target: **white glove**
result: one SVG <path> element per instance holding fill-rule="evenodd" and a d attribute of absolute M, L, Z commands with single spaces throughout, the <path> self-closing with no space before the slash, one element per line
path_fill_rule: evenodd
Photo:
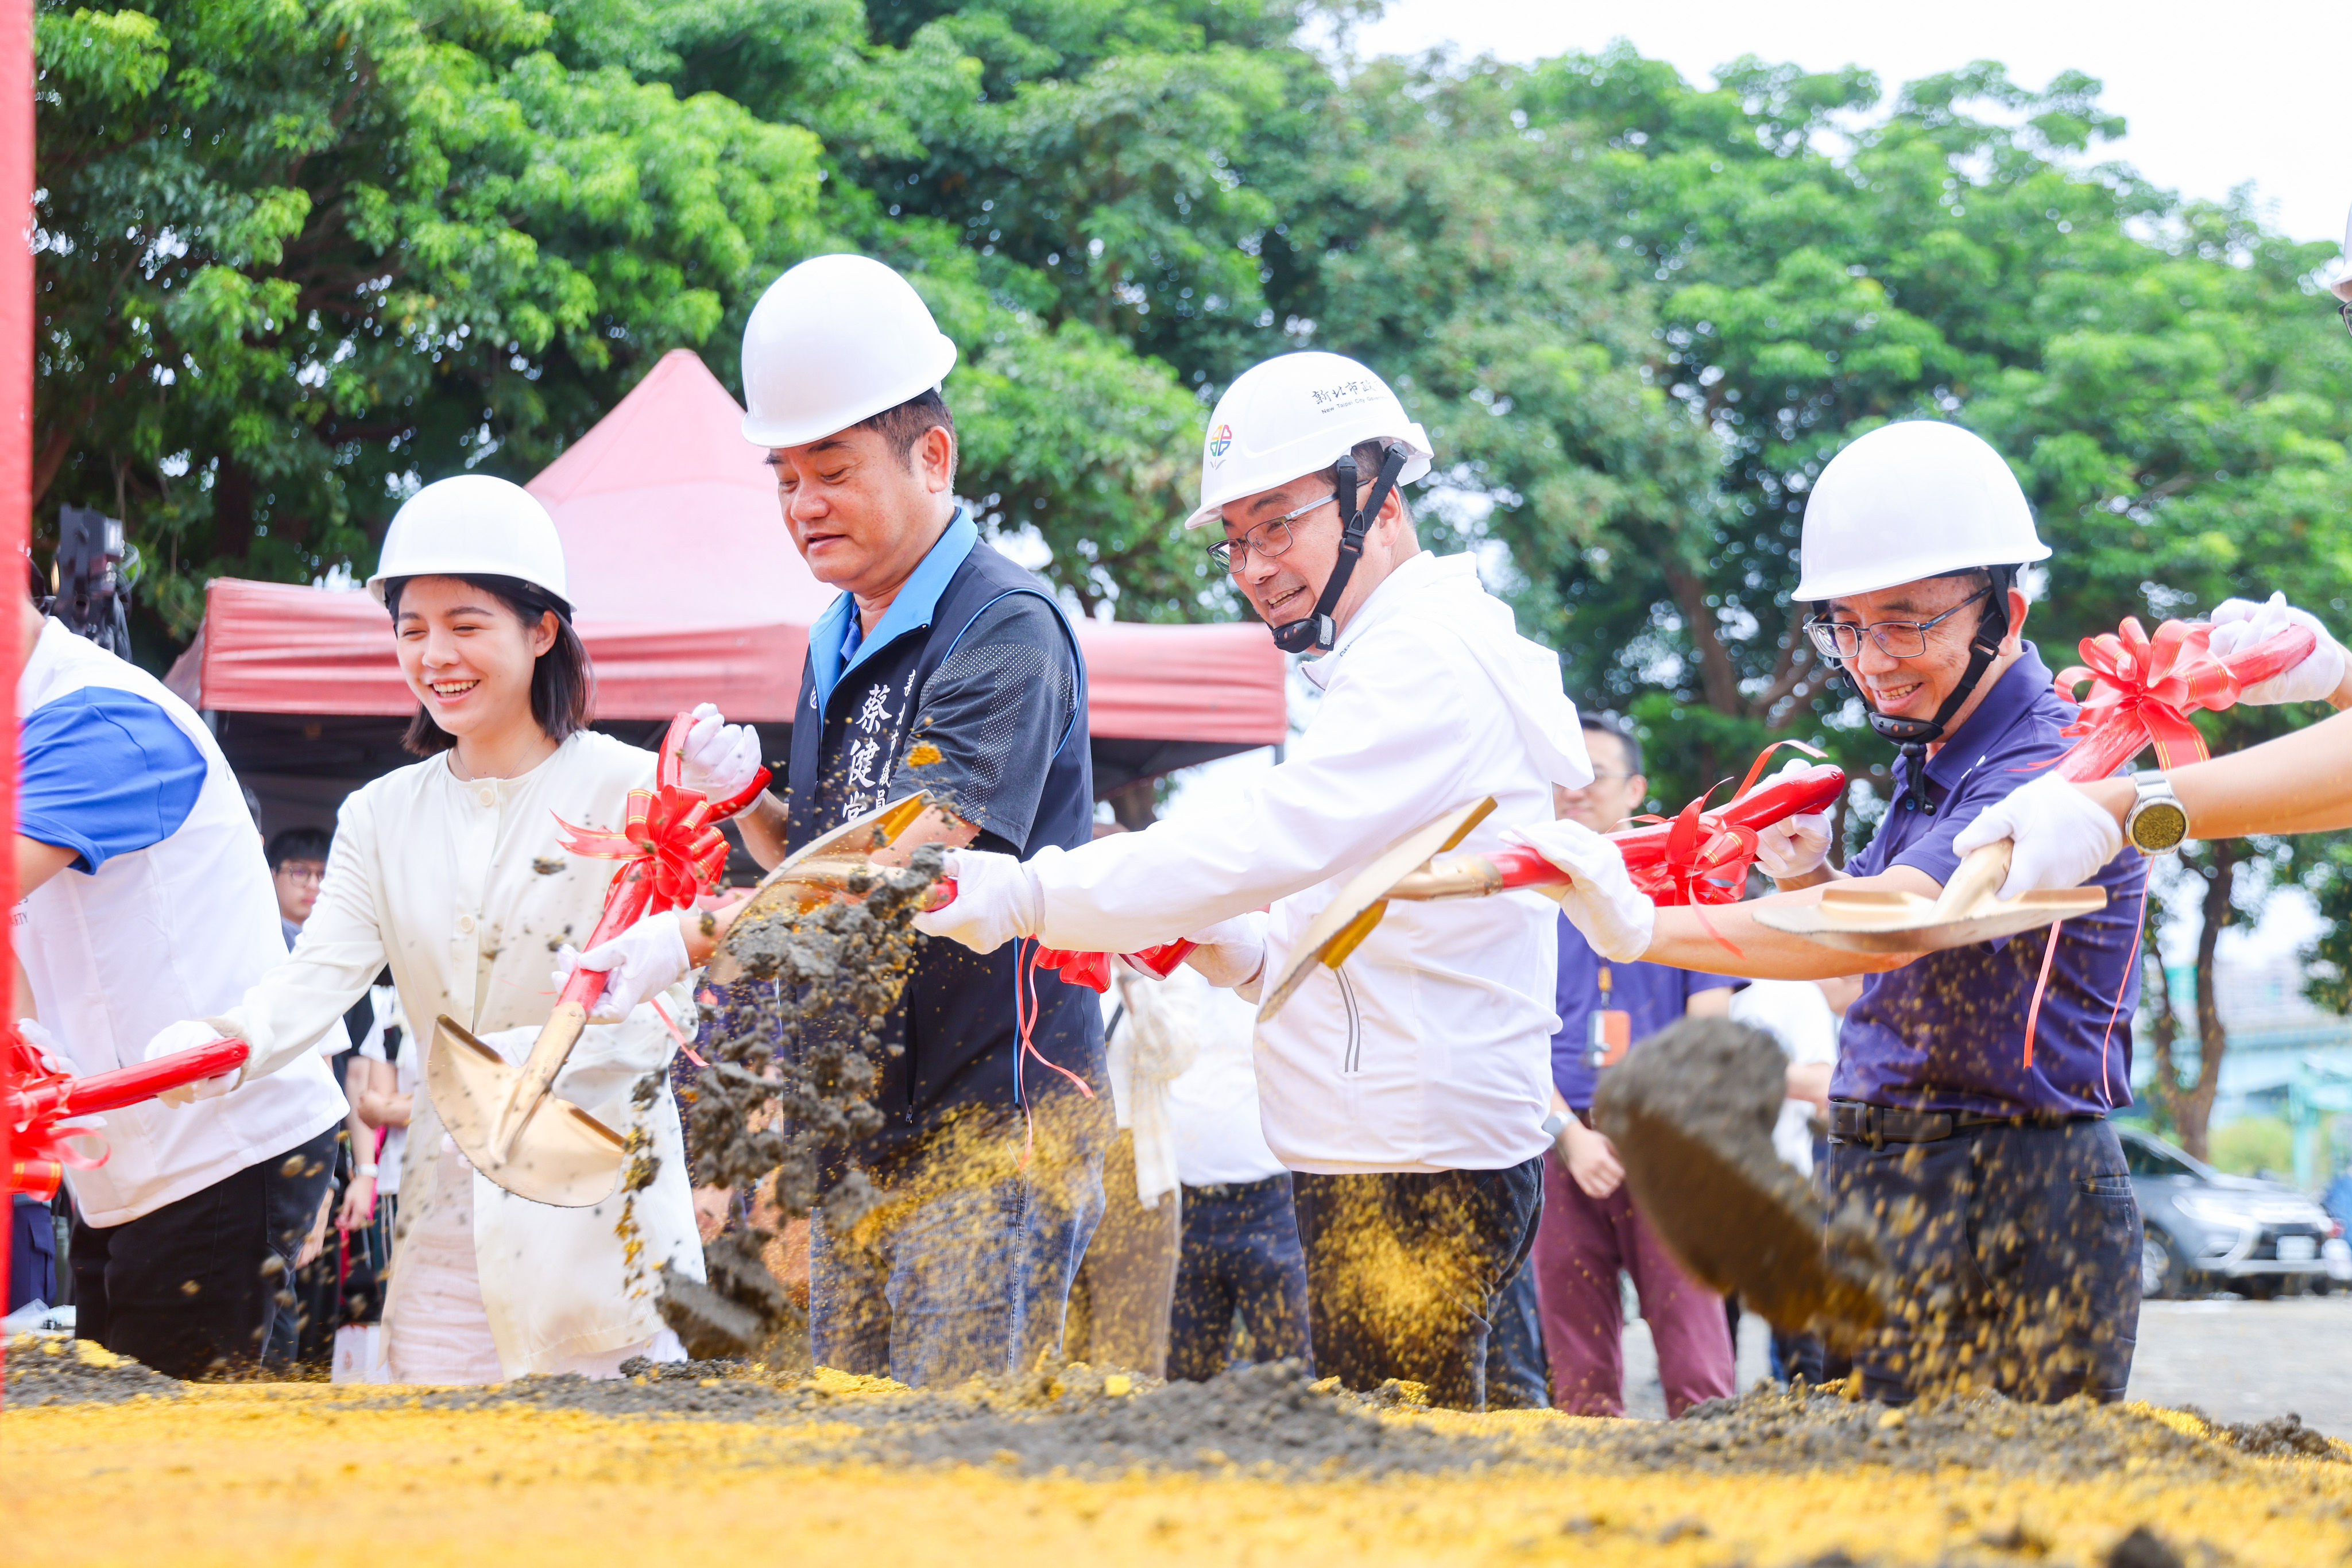
<path fill-rule="evenodd" d="M 73 1076 L 77 1075 L 77 1069 L 55 1040 L 37 1019 L 19 1019 L 17 1028 L 20 1038 L 32 1051 L 38 1065 L 47 1072 Z"/>
<path fill-rule="evenodd" d="M 956 883 L 955 897 L 945 905 L 915 916 L 914 928 L 929 936 L 953 939 L 979 953 L 988 953 L 1010 940 L 1035 935 L 1039 919 L 1040 890 L 1030 869 L 1011 855 L 967 849 L 947 850 L 944 859 L 944 873 Z"/>
<path fill-rule="evenodd" d="M 1572 821 L 1562 820 L 1511 830 L 1505 838 L 1532 849 L 1570 875 L 1572 883 L 1559 900 L 1568 917 L 1598 953 L 1614 963 L 1638 960 L 1648 948 L 1654 935 L 1655 908 L 1652 902 L 1633 886 L 1617 846 L 1607 838 Z"/>
<path fill-rule="evenodd" d="M 617 1022 L 626 1018 L 636 1006 L 683 978 L 692 967 L 677 915 L 666 913 L 646 917 L 610 940 L 582 954 L 568 944 L 559 948 L 553 979 L 559 994 L 580 967 L 607 973 L 605 988 L 588 1015 L 592 1022 Z"/>
<path fill-rule="evenodd" d="M 717 706 L 705 703 L 691 711 L 696 722 L 690 727 L 681 747 L 680 784 L 685 788 L 700 791 L 715 803 L 730 800 L 749 786 L 761 767 L 758 733 L 749 725 L 728 725 Z"/>
<path fill-rule="evenodd" d="M 1213 986 L 1228 989 L 1242 988 L 1259 977 L 1264 967 L 1265 915 L 1253 912 L 1227 920 L 1192 935 L 1189 939 L 1198 946 L 1184 959 Z"/>
<path fill-rule="evenodd" d="M 2303 661 L 2278 675 L 2246 686 L 2239 697 L 2240 703 L 2261 706 L 2329 700 L 2340 686 L 2347 668 L 2347 653 L 2315 617 L 2285 602 L 2284 592 L 2276 592 L 2265 602 L 2231 598 L 2215 608 L 2209 617 L 2214 626 L 2208 647 L 2224 660 L 2258 646 L 2292 626 L 2304 626 L 2316 634 L 2315 648 Z"/>
<path fill-rule="evenodd" d="M 1757 862 L 1778 882 L 1806 876 L 1820 869 L 1826 860 L 1831 827 L 1831 816 L 1825 811 L 1796 814 L 1758 831 Z M 1821 765 L 1800 758 L 1790 759 L 1780 770 L 1758 785 L 1759 789 L 1789 779 L 1805 777 Z"/>
<path fill-rule="evenodd" d="M 2007 900 L 2032 891 L 2073 888 L 2094 877 L 2123 847 L 2123 834 L 2116 820 L 2080 789 L 2053 772 L 2042 775 L 1977 814 L 1956 836 L 1952 847 L 1960 856 L 2007 838 L 2013 841 L 2011 868 L 1998 895 Z"/>
<path fill-rule="evenodd" d="M 187 1020 L 169 1025 L 150 1040 L 143 1054 L 147 1061 L 196 1046 L 206 1044 L 222 1038 L 220 1030 L 209 1023 L 198 1020 Z M 236 1086 L 241 1073 L 232 1071 L 163 1092 L 159 1097 L 164 1104 L 178 1107 L 224 1095 Z"/>

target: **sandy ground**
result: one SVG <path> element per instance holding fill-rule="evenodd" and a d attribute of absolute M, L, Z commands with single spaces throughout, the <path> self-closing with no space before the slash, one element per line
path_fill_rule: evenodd
<path fill-rule="evenodd" d="M 902 1469 L 808 1463 L 808 1435 L 740 1422 L 604 1417 L 571 1410 L 360 1408 L 329 1388 L 253 1385 L 208 1389 L 170 1403 L 16 1410 L 0 1416 L 0 1532 L 11 1563 L 195 1568 L 396 1563 L 406 1568 L 455 1564 L 811 1564 L 1268 1563 L 1819 1564 L 1988 1563 L 2101 1564 L 2132 1528 L 2148 1526 L 2194 1564 L 2340 1562 L 2352 1548 L 2352 1465 L 2250 1458 L 2197 1482 L 2135 1463 L 2084 1480 L 1893 1470 L 1871 1464 L 1803 1475 L 1609 1469 L 1570 1461 L 1486 1473 L 1286 1483 L 1228 1474 L 1087 1481 L 1006 1475 L 986 1467 Z M 1397 1416 L 1446 1429 L 1521 1434 L 1569 1417 L 1530 1414 Z"/>
<path fill-rule="evenodd" d="M 2252 1421 L 2293 1413 L 2321 1431 L 2352 1439 L 2352 1296 L 2263 1301 L 2216 1300 L 2144 1303 L 2129 1393 L 2132 1398 L 2168 1406 L 2193 1406 L 2223 1421 Z M 1630 1321 L 1624 1338 L 1627 1415 L 1658 1420 L 1664 1413 L 1654 1351 L 1645 1324 Z M 1738 1351 L 1738 1386 L 1745 1389 L 1768 1373 L 1765 1327 L 1751 1315 L 1743 1319 Z"/>

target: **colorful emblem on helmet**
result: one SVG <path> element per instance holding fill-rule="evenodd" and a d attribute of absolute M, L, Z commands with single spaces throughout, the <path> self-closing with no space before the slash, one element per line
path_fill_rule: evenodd
<path fill-rule="evenodd" d="M 1207 444 L 1207 454 L 1212 460 L 1221 459 L 1233 444 L 1233 434 L 1230 424 L 1221 424 L 1210 434 Z"/>

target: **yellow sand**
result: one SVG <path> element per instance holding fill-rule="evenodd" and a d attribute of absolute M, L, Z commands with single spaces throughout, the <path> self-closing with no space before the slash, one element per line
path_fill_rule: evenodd
<path fill-rule="evenodd" d="M 534 1568 L 541 1564 L 908 1564 L 911 1568 L 1003 1563 L 1063 1568 L 1116 1563 L 1723 1564 L 1801 1563 L 1839 1546 L 1859 1560 L 1928 1563 L 1948 1555 L 2096 1564 L 2127 1529 L 2145 1522 L 2184 1548 L 2209 1542 L 2242 1563 L 2333 1563 L 2352 1552 L 2352 1467 L 2285 1460 L 2252 1462 L 2243 1479 L 2191 1487 L 2170 1476 L 2116 1474 L 2097 1483 L 2028 1483 L 1954 1470 L 1938 1479 L 1866 1469 L 1798 1478 L 1581 1470 L 1302 1483 L 1244 1479 L 1026 1479 L 981 1469 L 907 1472 L 804 1463 L 810 1428 L 517 1410 L 352 1409 L 355 1389 L 244 1385 L 123 1406 L 13 1410 L 0 1416 L 0 1533 L 9 1563 L 187 1568 L 381 1563 Z M 1412 1416 L 1444 1427 L 1502 1432 L 1569 1418 L 1547 1413 Z"/>

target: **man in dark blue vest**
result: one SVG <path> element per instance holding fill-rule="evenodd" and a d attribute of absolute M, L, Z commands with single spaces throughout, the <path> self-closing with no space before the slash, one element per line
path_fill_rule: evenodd
<path fill-rule="evenodd" d="M 771 450 L 785 525 L 817 579 L 844 591 L 812 628 L 793 730 L 787 805 L 767 795 L 737 820 L 749 849 L 766 866 L 850 818 L 920 789 L 950 806 L 944 841 L 1018 856 L 1088 842 L 1093 814 L 1084 669 L 1070 627 L 1041 581 L 985 543 L 952 493 L 957 451 L 952 420 L 938 388 L 957 355 L 908 282 L 867 257 L 830 255 L 801 263 L 769 288 L 745 329 L 746 436 Z M 886 1201 L 852 1238 L 811 1223 L 811 1347 L 819 1364 L 921 1385 L 1024 1369 L 1059 1352 L 1070 1284 L 1103 1210 L 1102 1156 L 1110 1114 L 1075 1085 L 1103 1082 L 1100 1015 L 1094 992 L 1038 974 L 1033 1055 L 1024 1066 L 1014 983 L 1026 955 L 1009 946 L 989 955 L 923 937 L 901 1004 L 887 1024 L 877 1101 L 883 1130 L 828 1159 L 828 1179 L 863 1168 Z M 669 919 L 647 922 L 581 961 L 611 971 L 608 1006 L 665 983 L 709 953 L 709 939 Z"/>

